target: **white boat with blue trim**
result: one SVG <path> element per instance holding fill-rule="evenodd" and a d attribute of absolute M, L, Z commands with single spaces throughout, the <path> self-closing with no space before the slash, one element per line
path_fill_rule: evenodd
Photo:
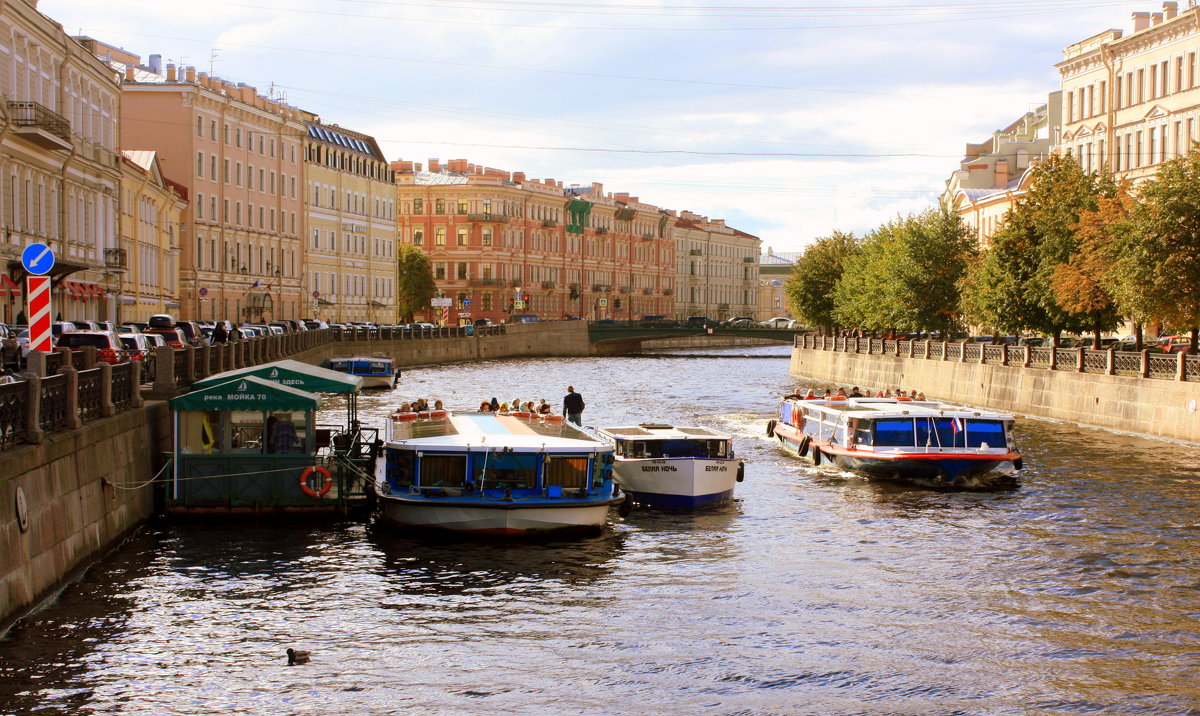
<path fill-rule="evenodd" d="M 773 437 L 786 449 L 802 457 L 810 456 L 815 466 L 826 462 L 876 478 L 906 481 L 937 487 L 971 487 L 988 485 L 987 475 L 1008 462 L 1015 469 L 1022 468 L 1022 457 L 1012 441 L 1013 415 L 933 402 L 890 398 L 855 398 L 831 400 L 804 399 L 792 394 L 781 401 L 777 418 L 767 424 L 767 437 Z"/>
<path fill-rule="evenodd" d="M 732 436 L 706 427 L 685 427 L 648 423 L 633 426 L 597 428 L 597 433 L 615 447 L 615 470 L 617 483 L 625 493 L 628 504 L 668 510 L 694 510 L 727 504 L 733 500 L 735 483 L 744 480 L 744 463 L 735 457 L 732 445 Z"/>
<path fill-rule="evenodd" d="M 397 526 L 475 534 L 513 536 L 566 531 L 598 531 L 606 525 L 609 507 L 623 502 L 612 476 L 613 447 L 558 416 L 502 415 L 491 413 L 450 413 L 438 418 L 389 421 L 382 459 L 378 460 L 374 485 L 384 518 Z"/>
<path fill-rule="evenodd" d="M 399 382 L 400 372 L 395 366 L 394 359 L 388 356 L 355 356 L 334 358 L 327 361 L 327 367 L 332 370 L 363 378 L 363 388 L 393 388 Z"/>

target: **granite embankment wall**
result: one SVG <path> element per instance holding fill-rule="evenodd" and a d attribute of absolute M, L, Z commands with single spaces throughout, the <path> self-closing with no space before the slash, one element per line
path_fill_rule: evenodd
<path fill-rule="evenodd" d="M 694 336 L 643 341 L 641 345 L 641 349 L 703 348 L 738 347 L 777 346 L 787 345 L 776 340 L 757 338 L 733 337 L 723 335 L 719 336 Z"/>
<path fill-rule="evenodd" d="M 15 446 L 0 452 L 0 634 L 19 616 L 56 593 L 68 580 L 113 548 L 154 513 L 153 492 L 149 484 L 161 465 L 158 454 L 171 448 L 170 412 L 165 402 L 149 400 L 144 406 L 85 423 L 78 429 L 46 434 L 41 443 Z M 293 354 L 292 358 L 315 364 L 335 356 L 380 353 L 392 355 L 401 366 L 520 357 L 589 355 L 590 347 L 585 321 L 508 325 L 502 335 L 417 339 L 336 341 Z"/>
<path fill-rule="evenodd" d="M 844 386 L 883 387 L 919 390 L 931 398 L 990 409 L 1191 442 L 1200 442 L 1200 383 L 1027 367 L 910 358 L 903 356 L 806 349 L 794 347 L 790 364 L 790 374 Z"/>

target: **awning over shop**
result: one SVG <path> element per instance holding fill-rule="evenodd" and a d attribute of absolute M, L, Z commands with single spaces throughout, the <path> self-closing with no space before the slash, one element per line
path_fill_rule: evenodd
<path fill-rule="evenodd" d="M 245 376 L 251 376 L 310 393 L 359 393 L 363 383 L 363 378 L 291 360 L 281 360 L 266 364 L 229 371 L 215 375 L 197 383 L 196 387 L 203 388 L 224 383 Z"/>
<path fill-rule="evenodd" d="M 321 404 L 319 396 L 253 376 L 245 376 L 173 398 L 169 401 L 172 411 L 219 411 L 226 412 L 238 410 L 261 411 L 319 410 Z"/>
<path fill-rule="evenodd" d="M 373 299 L 369 303 L 370 307 L 381 308 L 387 308 L 387 304 L 384 303 Z"/>
<path fill-rule="evenodd" d="M 18 297 L 22 295 L 21 287 L 6 274 L 0 273 L 0 297 Z"/>
<path fill-rule="evenodd" d="M 65 281 L 62 285 L 68 296 L 76 300 L 86 300 L 86 294 L 80 283 L 72 281 Z"/>

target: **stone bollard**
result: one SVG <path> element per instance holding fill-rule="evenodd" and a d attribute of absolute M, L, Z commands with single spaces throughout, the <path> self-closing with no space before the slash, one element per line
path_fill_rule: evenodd
<path fill-rule="evenodd" d="M 185 349 L 184 375 L 180 378 L 180 382 L 184 385 L 192 385 L 195 381 L 196 351 L 194 346 L 188 345 Z"/>
<path fill-rule="evenodd" d="M 112 364 L 105 362 L 100 364 L 102 392 L 101 401 L 101 417 L 111 417 L 116 414 L 116 410 L 113 400 L 112 380 L 113 380 Z"/>
<path fill-rule="evenodd" d="M 1024 348 L 1023 362 L 1022 363 L 1023 367 L 1027 368 L 1031 366 L 1032 358 L 1032 349 L 1030 345 L 1026 344 L 1023 348 Z"/>
<path fill-rule="evenodd" d="M 1106 363 L 1106 375 L 1116 375 L 1116 345 L 1111 343 L 1107 350 Z"/>
<path fill-rule="evenodd" d="M 93 346 L 85 346 L 80 349 L 82 356 L 82 370 L 90 370 L 96 368 L 98 364 L 98 349 Z M 68 363 L 72 362 L 68 359 Z"/>
<path fill-rule="evenodd" d="M 1079 346 L 1078 350 L 1077 363 L 1077 372 L 1081 373 L 1085 372 L 1085 348 Z"/>
<path fill-rule="evenodd" d="M 20 379 L 26 382 L 27 388 L 26 404 L 25 441 L 32 444 L 38 444 L 43 442 L 45 433 L 40 424 L 41 402 L 41 376 L 31 371 L 27 371 L 18 375 Z M 30 358 L 35 353 L 42 353 L 39 351 L 30 352 Z"/>
<path fill-rule="evenodd" d="M 211 354 L 213 348 L 212 344 L 205 344 L 197 349 L 196 355 L 197 367 L 196 380 L 201 381 L 212 375 L 210 362 Z"/>
<path fill-rule="evenodd" d="M 169 346 L 161 346 L 155 350 L 156 372 L 154 387 L 155 392 L 172 394 L 178 391 L 178 384 L 175 374 L 175 349 Z"/>
<path fill-rule="evenodd" d="M 65 429 L 75 430 L 81 428 L 83 423 L 79 414 L 79 371 L 72 366 L 66 366 L 61 370 L 65 380 L 65 399 L 66 403 L 65 414 Z"/>
<path fill-rule="evenodd" d="M 144 364 L 144 360 L 132 361 L 131 380 L 131 408 L 139 408 L 143 406 L 144 402 L 141 391 L 141 386 L 143 378 Z"/>
<path fill-rule="evenodd" d="M 47 369 L 46 365 L 47 353 L 40 351 L 34 350 L 30 351 L 26 359 L 26 367 L 28 372 L 40 377 L 45 377 L 47 373 Z"/>
<path fill-rule="evenodd" d="M 1177 358 L 1176 375 L 1176 381 L 1186 381 L 1186 351 L 1180 351 L 1176 353 Z"/>

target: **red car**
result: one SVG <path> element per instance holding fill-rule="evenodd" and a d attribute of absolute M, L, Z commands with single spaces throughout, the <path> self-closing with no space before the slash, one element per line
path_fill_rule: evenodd
<path fill-rule="evenodd" d="M 129 359 L 129 355 L 115 333 L 111 331 L 75 331 L 61 335 L 56 347 L 66 347 L 76 350 L 89 346 L 97 348 L 98 354 L 98 360 L 108 363 L 120 363 Z"/>
<path fill-rule="evenodd" d="M 179 328 L 163 328 L 149 327 L 144 332 L 148 334 L 154 334 L 162 336 L 166 343 L 173 348 L 178 349 L 183 349 L 188 345 L 188 341 Z"/>

